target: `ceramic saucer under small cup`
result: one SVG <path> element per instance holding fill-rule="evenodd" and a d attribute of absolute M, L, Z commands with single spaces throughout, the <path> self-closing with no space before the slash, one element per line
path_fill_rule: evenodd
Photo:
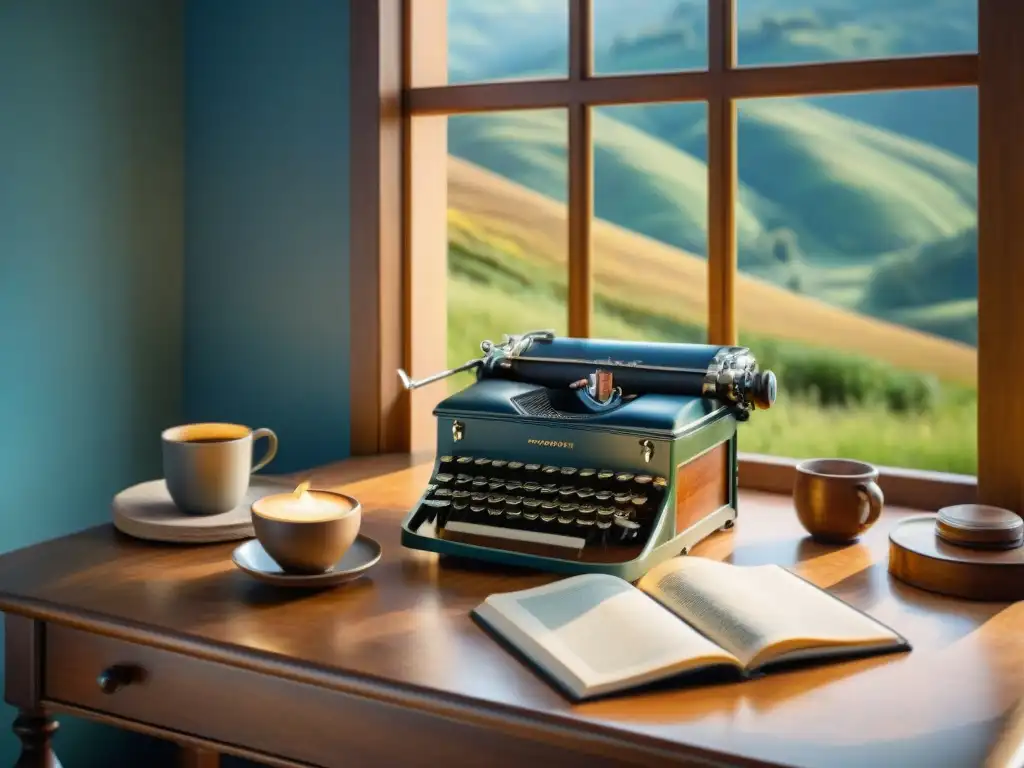
<path fill-rule="evenodd" d="M 360 533 L 349 549 L 341 559 L 331 570 L 317 574 L 297 574 L 285 572 L 278 564 L 264 549 L 258 539 L 253 539 L 237 547 L 232 554 L 232 560 L 237 567 L 260 581 L 279 586 L 311 588 L 325 588 L 353 580 L 361 576 L 380 560 L 382 552 L 380 545 L 374 540 Z"/>

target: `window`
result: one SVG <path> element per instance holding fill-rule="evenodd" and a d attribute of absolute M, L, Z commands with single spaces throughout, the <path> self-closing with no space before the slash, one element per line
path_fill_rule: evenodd
<path fill-rule="evenodd" d="M 1014 120 L 1024 120 L 1014 89 L 1024 85 L 1024 65 L 1009 31 L 1023 21 L 1018 4 L 981 6 L 973 0 L 806 0 L 800 3 L 744 0 L 580 0 L 491 3 L 457 0 L 405 0 L 402 97 L 405 140 L 405 361 L 452 363 L 474 356 L 479 339 L 545 326 L 573 335 L 742 343 L 780 375 L 780 401 L 742 427 L 743 484 L 784 489 L 794 458 L 829 455 L 854 456 L 886 467 L 897 498 L 911 503 L 974 495 L 977 474 L 983 498 L 1014 506 L 1024 499 L 1024 481 L 1010 477 L 1013 460 L 1024 463 L 1024 395 L 997 384 L 985 361 L 1024 373 L 1024 365 L 1001 354 L 1024 323 L 1005 281 L 1021 274 L 1011 243 L 1024 228 L 1009 211 L 1011 190 L 1024 193 L 1024 154 L 1014 139 Z M 440 182 L 422 169 L 441 165 L 427 153 L 446 155 Z M 427 143 L 416 141 L 429 124 L 436 126 Z M 445 221 L 443 236 L 427 220 Z"/>

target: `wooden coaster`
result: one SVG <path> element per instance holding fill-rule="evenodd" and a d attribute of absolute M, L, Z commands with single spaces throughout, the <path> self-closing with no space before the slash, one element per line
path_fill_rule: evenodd
<path fill-rule="evenodd" d="M 1014 601 L 1024 599 L 1024 547 L 1019 546 L 1008 549 L 981 548 L 954 544 L 938 536 L 936 516 L 928 514 L 906 518 L 895 526 L 890 535 L 889 571 L 893 576 L 911 585 L 936 593 L 969 599 L 987 601 Z"/>
<path fill-rule="evenodd" d="M 964 504 L 940 509 L 936 517 L 936 534 L 950 544 L 976 548 L 1008 549 L 1020 546 L 1024 541 L 1024 519 L 1009 510 L 991 506 L 972 504 Z"/>
<path fill-rule="evenodd" d="M 254 537 L 250 508 L 252 503 L 263 496 L 292 489 L 291 485 L 266 477 L 253 477 L 245 501 L 236 509 L 218 515 L 198 515 L 182 513 L 173 502 L 163 479 L 145 482 L 122 491 L 113 500 L 112 508 L 114 525 L 118 530 L 132 537 L 153 541 L 197 544 L 240 540 Z"/>

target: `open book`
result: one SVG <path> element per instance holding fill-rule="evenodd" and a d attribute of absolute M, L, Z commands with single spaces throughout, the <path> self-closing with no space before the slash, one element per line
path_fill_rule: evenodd
<path fill-rule="evenodd" d="M 742 567 L 687 555 L 656 566 L 635 586 L 614 576 L 599 574 L 575 576 L 541 587 L 490 596 L 472 612 L 474 617 L 528 658 L 574 700 L 613 693 L 685 673 L 725 665 L 747 677 L 777 663 L 911 650 L 908 641 L 879 622 L 777 565 Z"/>

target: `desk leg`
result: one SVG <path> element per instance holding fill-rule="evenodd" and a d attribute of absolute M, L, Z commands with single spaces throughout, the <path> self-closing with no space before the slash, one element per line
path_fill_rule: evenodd
<path fill-rule="evenodd" d="M 179 768 L 219 768 L 220 763 L 218 753 L 196 747 L 183 746 L 180 747 L 178 764 Z"/>
<path fill-rule="evenodd" d="M 51 749 L 51 740 L 58 727 L 57 721 L 38 710 L 21 710 L 13 725 L 13 730 L 20 740 L 22 745 L 21 754 L 14 768 L 61 768 L 61 764 Z"/>

